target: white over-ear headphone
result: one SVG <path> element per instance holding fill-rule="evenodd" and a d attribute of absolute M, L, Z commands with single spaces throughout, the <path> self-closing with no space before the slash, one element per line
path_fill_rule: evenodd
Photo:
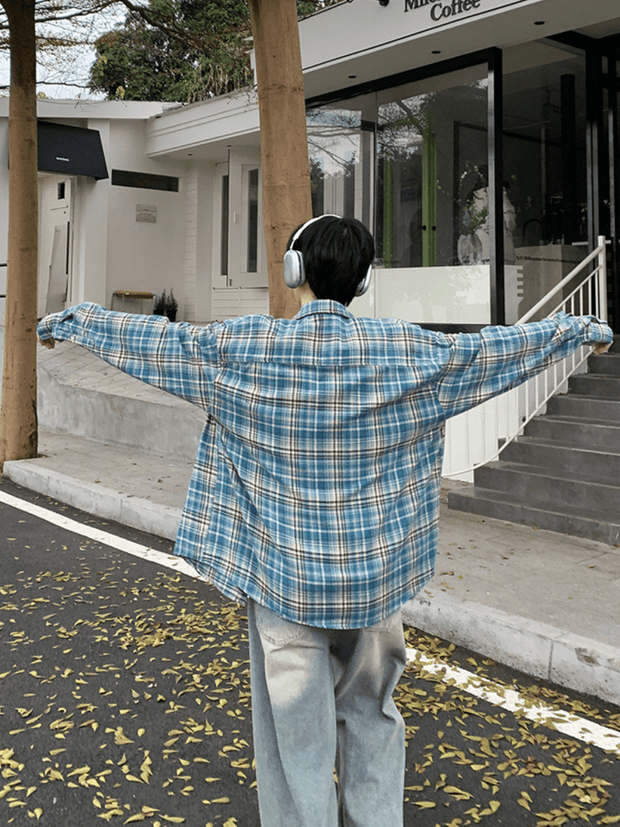
<path fill-rule="evenodd" d="M 289 248 L 284 255 L 283 264 L 284 279 L 287 286 L 293 289 L 302 285 L 306 280 L 302 252 L 292 249 L 295 243 L 307 227 L 319 220 L 326 217 L 331 217 L 340 218 L 340 216 L 333 214 L 325 214 L 311 219 L 305 223 L 297 230 L 292 239 Z M 370 266 L 364 278 L 358 285 L 355 295 L 360 296 L 364 294 L 368 289 L 372 273 L 372 266 Z"/>

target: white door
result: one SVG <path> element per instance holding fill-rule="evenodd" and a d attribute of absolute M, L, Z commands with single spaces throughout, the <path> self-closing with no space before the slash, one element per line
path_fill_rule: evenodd
<path fill-rule="evenodd" d="M 40 217 L 39 258 L 38 275 L 38 316 L 64 310 L 70 297 L 72 285 L 73 207 L 75 179 L 67 176 L 42 176 L 39 183 Z"/>
<path fill-rule="evenodd" d="M 259 148 L 231 148 L 229 152 L 228 187 L 228 253 L 227 284 L 231 287 L 268 287 L 267 275 L 266 252 L 262 219 L 262 184 Z"/>

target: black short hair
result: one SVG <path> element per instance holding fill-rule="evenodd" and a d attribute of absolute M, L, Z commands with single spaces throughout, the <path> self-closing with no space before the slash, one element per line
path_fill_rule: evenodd
<path fill-rule="evenodd" d="M 350 303 L 355 296 L 358 285 L 363 281 L 375 255 L 374 239 L 364 224 L 356 219 L 344 218 L 327 215 L 308 226 L 295 242 L 293 248 L 302 252 L 306 279 L 316 298 L 335 300 L 346 306 Z M 291 243 L 297 229 L 288 240 L 287 249 L 291 249 Z"/>

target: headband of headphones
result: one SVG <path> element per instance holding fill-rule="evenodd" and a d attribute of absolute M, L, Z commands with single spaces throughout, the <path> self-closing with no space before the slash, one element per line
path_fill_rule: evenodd
<path fill-rule="evenodd" d="M 325 214 L 314 218 L 306 222 L 296 231 L 284 256 L 283 263 L 284 279 L 287 286 L 293 289 L 302 285 L 306 280 L 302 251 L 292 249 L 294 245 L 306 228 L 315 222 L 326 217 L 332 217 L 340 219 L 342 217 L 334 214 Z M 369 286 L 372 272 L 372 266 L 370 266 L 363 280 L 358 285 L 355 295 L 360 296 L 366 292 Z"/>
<path fill-rule="evenodd" d="M 342 217 L 335 214 L 324 214 L 308 220 L 302 226 L 298 228 L 293 237 L 289 246 L 289 250 L 292 250 L 296 242 L 304 231 L 308 227 L 312 224 L 324 218 L 329 217 L 333 217 L 339 219 Z"/>

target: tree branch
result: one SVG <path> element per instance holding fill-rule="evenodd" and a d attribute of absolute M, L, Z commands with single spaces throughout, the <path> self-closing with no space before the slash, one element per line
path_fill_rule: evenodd
<path fill-rule="evenodd" d="M 220 30 L 216 33 L 199 33 L 191 32 L 175 21 L 172 16 L 154 13 L 147 7 L 135 4 L 132 0 L 118 0 L 131 12 L 138 16 L 151 26 L 158 29 L 168 36 L 180 41 L 191 47 L 199 49 L 214 41 L 220 41 L 223 35 L 237 33 L 241 36 L 250 35 L 250 25 L 248 20 L 247 25 Z"/>

